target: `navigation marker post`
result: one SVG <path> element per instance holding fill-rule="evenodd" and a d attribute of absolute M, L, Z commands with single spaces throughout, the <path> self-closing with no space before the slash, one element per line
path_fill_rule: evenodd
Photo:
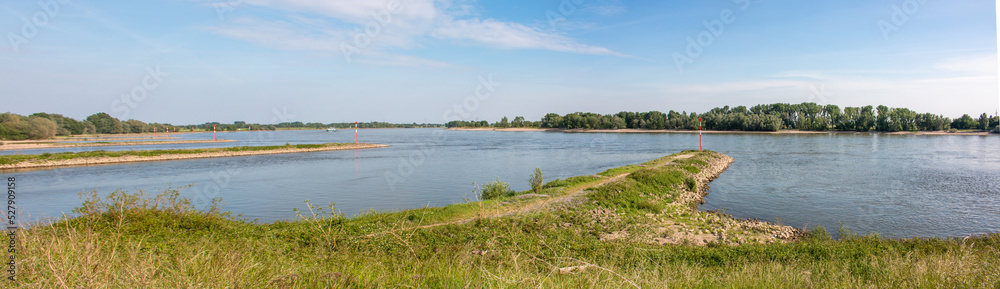
<path fill-rule="evenodd" d="M 702 118 L 699 118 L 699 151 L 702 151 Z"/>
<path fill-rule="evenodd" d="M 214 141 L 218 140 L 216 138 L 216 125 L 213 125 L 213 141 Z"/>
<path fill-rule="evenodd" d="M 356 136 L 356 144 L 358 144 L 358 124 L 359 123 L 355 122 Z M 999 1 L 1000 1 L 1000 0 L 997 0 Z"/>

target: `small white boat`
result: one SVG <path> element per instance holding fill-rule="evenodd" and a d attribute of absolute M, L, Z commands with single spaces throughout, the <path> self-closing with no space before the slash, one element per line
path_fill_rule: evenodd
<path fill-rule="evenodd" d="M 332 128 L 327 128 L 326 131 L 329 132 L 335 132 L 337 131 L 336 128 L 330 127 Z"/>

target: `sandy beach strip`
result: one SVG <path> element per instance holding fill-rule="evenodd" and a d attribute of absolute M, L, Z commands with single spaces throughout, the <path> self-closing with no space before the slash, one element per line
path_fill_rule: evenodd
<path fill-rule="evenodd" d="M 37 169 L 48 169 L 60 167 L 102 165 L 141 162 L 179 160 L 205 158 L 233 157 L 244 156 L 296 153 L 343 150 L 368 149 L 386 147 L 390 145 L 360 143 L 362 144 L 347 144 L 333 145 L 316 148 L 308 148 L 282 147 L 266 150 L 226 151 L 222 148 L 204 152 L 183 154 L 176 153 L 153 156 L 144 156 L 128 155 L 113 157 L 91 157 L 60 160 L 24 161 L 13 164 L 6 164 L 0 165 L 0 170 Z"/>
<path fill-rule="evenodd" d="M 55 142 L 5 142 L 0 146 L 0 150 L 20 150 L 39 149 L 56 148 L 79 147 L 92 147 L 115 146 L 157 145 L 182 144 L 220 143 L 233 142 L 235 140 L 178 140 L 174 141 L 168 140 L 160 141 L 155 140 L 151 141 L 126 141 L 104 142 L 93 142 L 77 143 Z"/>

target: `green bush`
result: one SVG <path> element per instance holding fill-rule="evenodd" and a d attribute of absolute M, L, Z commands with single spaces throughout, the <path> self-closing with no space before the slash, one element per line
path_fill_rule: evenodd
<path fill-rule="evenodd" d="M 688 189 L 689 190 L 693 192 L 697 192 L 697 185 L 696 181 L 692 178 L 688 177 L 687 176 L 684 180 L 685 185 Z"/>
<path fill-rule="evenodd" d="M 515 192 L 510 189 L 510 185 L 508 183 L 501 181 L 498 177 L 495 181 L 485 184 L 479 188 L 481 199 L 485 200 L 489 200 L 511 195 Z"/>
<path fill-rule="evenodd" d="M 543 175 L 542 171 L 538 168 L 536 167 L 532 175 L 528 180 L 529 184 L 533 191 L 533 192 L 537 193 L 542 189 L 543 179 Z"/>

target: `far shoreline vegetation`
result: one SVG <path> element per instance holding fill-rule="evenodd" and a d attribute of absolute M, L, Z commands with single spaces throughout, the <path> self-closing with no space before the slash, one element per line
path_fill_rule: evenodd
<path fill-rule="evenodd" d="M 821 105 L 809 102 L 800 104 L 779 103 L 758 105 L 748 108 L 744 106 L 715 108 L 705 113 L 670 111 L 666 113 L 657 111 L 641 112 L 620 112 L 616 114 L 603 114 L 579 112 L 563 115 L 548 113 L 539 121 L 528 121 L 519 116 L 510 121 L 505 117 L 493 124 L 486 121 L 451 121 L 444 125 L 449 128 L 518 128 L 608 130 L 628 129 L 651 130 L 699 130 L 699 117 L 703 120 L 702 129 L 717 131 L 758 131 L 763 132 L 785 130 L 816 131 L 894 132 L 911 131 L 956 131 L 963 130 L 996 131 L 1000 123 L 1000 117 L 983 113 L 976 119 L 967 114 L 953 120 L 944 116 L 917 112 L 904 108 L 893 108 L 882 106 L 846 107 L 842 110 L 838 105 Z"/>
<path fill-rule="evenodd" d="M 213 125 L 216 131 L 264 130 L 269 131 L 280 130 L 337 128 L 342 129 L 355 127 L 355 123 L 322 123 L 314 122 L 304 123 L 299 121 L 274 124 L 265 124 L 247 123 L 243 121 L 236 121 L 231 124 L 225 124 L 217 122 L 211 122 L 195 125 L 174 125 L 167 123 L 148 123 L 134 119 L 120 120 L 105 113 L 97 113 L 89 116 L 82 120 L 78 120 L 58 114 L 40 112 L 25 116 L 7 112 L 0 114 L 0 140 L 37 140 L 52 139 L 57 136 L 65 136 L 99 134 L 133 134 L 166 132 L 167 128 L 172 132 L 184 132 L 213 131 Z M 443 127 L 443 125 L 422 123 L 400 124 L 373 121 L 356 123 L 358 128 L 414 128 Z"/>

